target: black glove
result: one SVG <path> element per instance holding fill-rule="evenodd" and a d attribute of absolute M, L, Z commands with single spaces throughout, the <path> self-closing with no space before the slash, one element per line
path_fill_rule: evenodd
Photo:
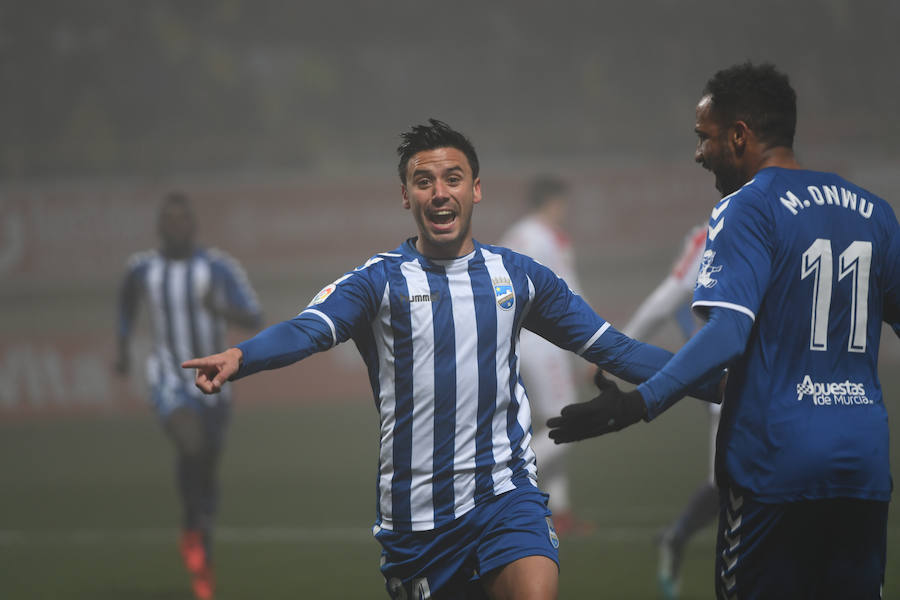
<path fill-rule="evenodd" d="M 646 405 L 640 393 L 636 390 L 622 392 L 613 382 L 607 380 L 599 370 L 595 376 L 595 382 L 600 390 L 600 394 L 588 402 L 572 404 L 563 408 L 560 416 L 549 419 L 546 424 L 550 429 L 549 436 L 556 444 L 576 441 L 616 431 L 633 424 L 642 419 L 646 414 Z"/>

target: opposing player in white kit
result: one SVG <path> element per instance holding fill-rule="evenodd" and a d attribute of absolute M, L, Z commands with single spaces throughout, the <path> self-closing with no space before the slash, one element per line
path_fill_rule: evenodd
<path fill-rule="evenodd" d="M 570 190 L 568 185 L 560 176 L 542 175 L 530 182 L 526 196 L 530 211 L 509 229 L 500 240 L 500 244 L 530 257 L 554 271 L 577 293 L 581 291 L 575 267 L 575 257 L 571 241 L 565 229 L 568 212 Z M 521 357 L 520 371 L 528 392 L 530 402 L 537 416 L 535 422 L 542 423 L 549 417 L 559 413 L 563 407 L 576 401 L 578 389 L 572 354 L 527 330 L 522 330 L 520 338 Z M 549 505 L 554 515 L 554 522 L 560 535 L 588 530 L 590 525 L 575 518 L 571 505 L 570 484 L 565 462 L 569 446 L 554 444 L 542 429 L 536 433 L 532 443 L 539 465 L 541 486 L 550 496 Z"/>
<path fill-rule="evenodd" d="M 703 224 L 692 229 L 686 236 L 682 251 L 666 277 L 641 304 L 623 329 L 623 333 L 636 339 L 647 340 L 671 319 L 676 321 L 685 339 L 689 339 L 700 325 L 691 310 L 694 290 L 706 243 L 707 227 Z M 667 600 L 677 598 L 679 593 L 680 571 L 684 546 L 694 533 L 715 519 L 718 514 L 719 501 L 714 472 L 715 452 L 715 443 L 721 409 L 721 405 L 709 402 L 710 430 L 709 470 L 707 480 L 698 487 L 682 512 L 659 536 L 659 551 L 658 580 L 663 597 Z"/>
<path fill-rule="evenodd" d="M 529 400 L 519 374 L 519 330 L 525 327 L 629 381 L 643 380 L 668 361 L 672 353 L 629 339 L 604 321 L 549 268 L 506 248 L 478 243 L 471 235 L 472 210 L 482 199 L 477 155 L 469 139 L 434 119 L 403 134 L 398 152 L 403 206 L 411 211 L 419 234 L 391 251 L 378 254 L 324 288 L 301 313 L 224 352 L 182 363 L 185 368 L 197 368 L 196 385 L 206 393 L 215 393 L 228 379 L 284 366 L 353 338 L 366 364 L 381 425 L 375 536 L 383 548 L 381 569 L 391 598 L 551 600 L 557 596 L 558 578 L 558 540 L 547 506 L 547 496 L 538 489 Z M 694 388 L 699 397 L 713 399 L 717 379 Z"/>

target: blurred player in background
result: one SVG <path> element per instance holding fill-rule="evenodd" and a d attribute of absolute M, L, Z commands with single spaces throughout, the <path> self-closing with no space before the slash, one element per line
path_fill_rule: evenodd
<path fill-rule="evenodd" d="M 549 268 L 565 281 L 574 292 L 579 293 L 581 289 L 575 270 L 575 259 L 571 242 L 566 231 L 570 192 L 568 184 L 559 177 L 544 174 L 529 183 L 526 198 L 529 208 L 528 214 L 512 226 L 501 238 L 500 245 L 529 256 Z M 526 329 L 520 334 L 520 370 L 531 404 L 541 423 L 567 405 L 577 401 L 578 392 L 572 360 L 572 354 Z M 570 485 L 565 462 L 568 446 L 553 444 L 543 429 L 535 433 L 532 445 L 539 464 L 541 486 L 550 496 L 549 505 L 554 515 L 554 522 L 560 535 L 588 531 L 591 525 L 575 519 L 571 506 Z"/>
<path fill-rule="evenodd" d="M 900 225 L 889 203 L 835 174 L 802 169 L 792 150 L 796 121 L 796 95 L 786 76 L 769 64 L 743 63 L 718 72 L 708 81 L 696 109 L 697 162 L 712 172 L 722 199 L 712 210 L 693 305 L 708 321 L 658 374 L 628 393 L 609 386 L 595 400 L 567 408 L 553 421 L 551 435 L 562 442 L 615 431 L 643 418 L 652 419 L 674 403 L 684 388 L 712 369 L 730 365 L 717 442 L 716 479 L 720 489 L 720 511 L 716 553 L 715 588 L 719 600 L 797 599 L 834 600 L 881 598 L 886 564 L 887 520 L 891 489 L 888 419 L 878 374 L 878 357 L 883 321 L 900 336 Z"/>
<path fill-rule="evenodd" d="M 636 339 L 647 340 L 671 319 L 675 320 L 686 341 L 698 330 L 699 323 L 690 309 L 699 270 L 705 248 L 707 230 L 705 224 L 692 229 L 686 236 L 682 252 L 673 265 L 670 273 L 641 304 L 623 329 L 623 333 Z M 667 600 L 676 599 L 679 593 L 680 569 L 685 544 L 697 531 L 714 520 L 718 513 L 719 505 L 718 489 L 715 484 L 714 464 L 715 460 L 715 443 L 721 409 L 721 405 L 709 403 L 710 428 L 709 473 L 707 481 L 699 486 L 678 518 L 659 534 L 659 552 L 658 579 L 662 595 Z"/>
<path fill-rule="evenodd" d="M 161 205 L 157 224 L 161 245 L 159 249 L 137 253 L 130 259 L 119 296 L 118 347 L 117 371 L 126 375 L 130 368 L 130 345 L 140 301 L 147 306 L 154 345 L 146 367 L 152 403 L 176 450 L 176 481 L 183 509 L 182 534 L 179 547 L 185 564 L 192 577 L 192 587 L 196 598 L 209 599 L 215 594 L 212 564 L 212 528 L 218 502 L 217 469 L 230 410 L 231 390 L 227 385 L 216 395 L 207 396 L 197 391 L 191 376 L 179 367 L 190 356 L 214 352 L 224 347 L 226 322 L 246 328 L 258 328 L 261 324 L 261 312 L 256 296 L 243 270 L 233 258 L 218 250 L 198 247 L 195 243 L 197 220 L 188 198 L 178 191 L 166 196 Z"/>
<path fill-rule="evenodd" d="M 630 381 L 639 381 L 661 367 L 672 354 L 626 337 L 603 320 L 550 269 L 506 248 L 481 244 L 471 237 L 471 217 L 482 197 L 477 156 L 468 138 L 433 118 L 403 134 L 398 150 L 402 205 L 411 212 L 419 234 L 389 252 L 380 253 L 325 287 L 297 317 L 276 325 L 222 353 L 184 362 L 184 368 L 197 368 L 196 384 L 207 393 L 215 392 L 229 379 L 287 365 L 352 338 L 366 362 L 381 427 L 375 536 L 383 548 L 381 569 L 391 598 L 479 598 L 532 600 L 556 598 L 558 582 L 558 541 L 545 495 L 537 486 L 537 467 L 531 441 L 530 405 L 519 375 L 519 331 L 523 326 Z M 710 397 L 714 392 L 709 385 L 698 394 Z"/>

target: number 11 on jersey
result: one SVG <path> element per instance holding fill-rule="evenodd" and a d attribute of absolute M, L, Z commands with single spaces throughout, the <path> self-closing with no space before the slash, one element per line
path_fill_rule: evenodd
<path fill-rule="evenodd" d="M 801 280 L 813 276 L 814 280 L 811 317 L 810 349 L 814 351 L 827 351 L 829 314 L 832 300 L 833 258 L 831 240 L 819 238 L 802 254 Z M 872 246 L 870 241 L 854 241 L 839 255 L 839 264 L 838 281 L 852 275 L 851 309 L 850 314 L 851 320 L 847 352 L 865 352 L 868 315 L 868 296 Z"/>

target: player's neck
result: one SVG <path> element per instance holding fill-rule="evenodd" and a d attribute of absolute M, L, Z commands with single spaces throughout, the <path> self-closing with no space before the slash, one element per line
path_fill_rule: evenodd
<path fill-rule="evenodd" d="M 192 256 L 194 251 L 194 245 L 183 247 L 174 247 L 162 246 L 162 253 L 164 257 L 170 260 L 183 260 Z"/>
<path fill-rule="evenodd" d="M 759 156 L 758 165 L 755 170 L 757 172 L 762 169 L 769 167 L 778 167 L 788 169 L 800 169 L 802 168 L 796 158 L 792 149 L 785 146 L 778 146 L 767 148 L 761 151 Z"/>

